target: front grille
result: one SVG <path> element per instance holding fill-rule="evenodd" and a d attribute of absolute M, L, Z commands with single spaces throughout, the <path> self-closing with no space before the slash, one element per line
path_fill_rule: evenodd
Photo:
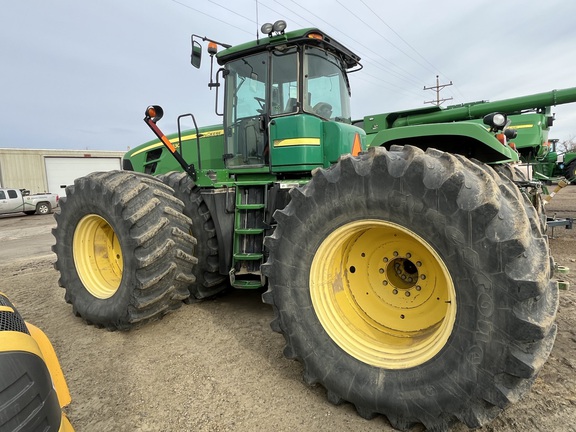
<path fill-rule="evenodd" d="M 26 334 L 30 334 L 23 319 L 17 311 L 9 300 L 4 296 L 0 294 L 0 306 L 9 307 L 14 311 L 0 311 L 0 331 L 14 331 L 21 332 Z"/>

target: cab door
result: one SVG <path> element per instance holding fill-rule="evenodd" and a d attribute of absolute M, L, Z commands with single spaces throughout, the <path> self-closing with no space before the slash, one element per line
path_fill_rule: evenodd
<path fill-rule="evenodd" d="M 7 190 L 0 190 L 0 213 L 10 213 L 19 212 L 23 211 L 22 204 L 23 206 L 23 202 L 16 190 L 9 189 Z"/>

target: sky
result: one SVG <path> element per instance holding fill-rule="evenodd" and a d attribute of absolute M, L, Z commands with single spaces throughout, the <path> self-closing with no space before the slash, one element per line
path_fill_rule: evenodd
<path fill-rule="evenodd" d="M 167 133 L 175 132 L 177 115 L 193 113 L 199 126 L 221 123 L 214 111 L 215 91 L 208 88 L 210 65 L 206 53 L 199 71 L 190 65 L 190 35 L 196 34 L 234 45 L 255 39 L 261 24 L 282 19 L 288 23 L 287 31 L 308 27 L 319 28 L 360 55 L 363 69 L 350 75 L 353 119 L 374 114 L 421 107 L 437 95 L 424 87 L 435 86 L 438 74 L 440 84 L 452 84 L 441 91 L 441 98 L 452 98 L 442 106 L 482 100 L 492 101 L 576 86 L 576 2 L 569 0 L 549 0 L 545 2 L 505 0 L 499 2 L 480 0 L 406 0 L 399 2 L 376 0 L 281 0 L 97 0 L 9 0 L 4 2 L 0 20 L 0 148 L 107 150 L 125 151 L 155 138 L 142 120 L 147 105 L 162 104 L 165 114 L 159 125 Z M 576 103 L 553 107 L 557 118 L 549 136 L 563 141 L 576 138 Z"/>

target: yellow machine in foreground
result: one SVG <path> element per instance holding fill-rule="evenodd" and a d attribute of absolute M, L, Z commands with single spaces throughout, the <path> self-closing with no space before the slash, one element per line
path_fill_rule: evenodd
<path fill-rule="evenodd" d="M 0 292 L 0 431 L 14 431 L 73 432 L 73 428 L 62 410 L 71 400 L 68 388 L 54 349 L 49 340 L 42 330 L 24 320 L 5 295 Z"/>

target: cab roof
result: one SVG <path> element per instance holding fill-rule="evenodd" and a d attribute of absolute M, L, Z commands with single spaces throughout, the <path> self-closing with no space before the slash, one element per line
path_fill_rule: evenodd
<path fill-rule="evenodd" d="M 342 59 L 348 70 L 359 65 L 360 57 L 322 31 L 316 28 L 305 28 L 270 37 L 264 36 L 260 39 L 231 47 L 220 52 L 216 55 L 217 61 L 221 66 L 233 60 L 270 49 L 276 46 L 285 44 L 294 45 L 305 44 L 318 46 L 327 50 L 335 54 Z M 321 35 L 321 38 L 311 37 L 312 34 Z"/>

